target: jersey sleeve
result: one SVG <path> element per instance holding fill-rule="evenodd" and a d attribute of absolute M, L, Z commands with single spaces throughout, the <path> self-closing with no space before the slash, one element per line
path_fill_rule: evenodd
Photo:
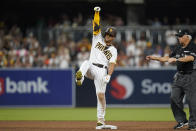
<path fill-rule="evenodd" d="M 112 52 L 112 56 L 110 60 L 109 59 L 109 63 L 115 63 L 116 65 L 117 57 L 117 51 L 115 47 L 114 50 Z"/>
<path fill-rule="evenodd" d="M 192 56 L 193 56 L 196 61 L 196 46 L 195 44 L 189 54 L 186 54 Z"/>
<path fill-rule="evenodd" d="M 100 26 L 100 15 L 98 11 L 95 11 L 93 22 L 93 35 L 95 35 L 95 36 L 99 34 L 100 34 L 101 31 Z"/>

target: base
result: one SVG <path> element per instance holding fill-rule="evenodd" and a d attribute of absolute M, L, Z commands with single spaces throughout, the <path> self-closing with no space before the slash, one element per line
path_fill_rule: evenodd
<path fill-rule="evenodd" d="M 104 125 L 100 126 L 97 126 L 96 129 L 117 129 L 117 126 L 111 125 Z"/>

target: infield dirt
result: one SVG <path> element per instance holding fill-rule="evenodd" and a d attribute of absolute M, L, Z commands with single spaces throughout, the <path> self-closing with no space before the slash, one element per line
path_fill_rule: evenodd
<path fill-rule="evenodd" d="M 95 131 L 96 122 L 94 121 L 0 121 L 0 131 Z M 177 123 L 175 122 L 141 122 L 135 121 L 137 122 L 129 121 L 112 121 L 105 123 L 107 124 L 114 125 L 118 126 L 118 129 L 115 131 L 173 131 L 173 126 Z M 180 129 L 181 131 L 186 130 L 187 127 L 182 128 L 184 129 Z"/>

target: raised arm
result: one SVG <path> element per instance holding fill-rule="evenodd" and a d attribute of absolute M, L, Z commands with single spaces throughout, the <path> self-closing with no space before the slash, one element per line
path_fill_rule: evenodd
<path fill-rule="evenodd" d="M 100 7 L 95 7 L 94 10 L 95 11 L 93 23 L 93 35 L 97 35 L 101 32 L 100 25 L 100 14 L 99 13 L 101 9 Z"/>

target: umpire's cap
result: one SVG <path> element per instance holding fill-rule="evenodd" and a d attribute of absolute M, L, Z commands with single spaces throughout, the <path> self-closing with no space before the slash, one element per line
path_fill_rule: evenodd
<path fill-rule="evenodd" d="M 114 27 L 108 27 L 105 32 L 104 37 L 107 35 L 114 37 L 116 37 L 116 28 Z"/>
<path fill-rule="evenodd" d="M 187 29 L 183 30 L 179 30 L 177 34 L 175 34 L 175 36 L 180 37 L 184 36 L 185 35 L 190 35 L 191 37 L 189 30 L 185 30 Z"/>

